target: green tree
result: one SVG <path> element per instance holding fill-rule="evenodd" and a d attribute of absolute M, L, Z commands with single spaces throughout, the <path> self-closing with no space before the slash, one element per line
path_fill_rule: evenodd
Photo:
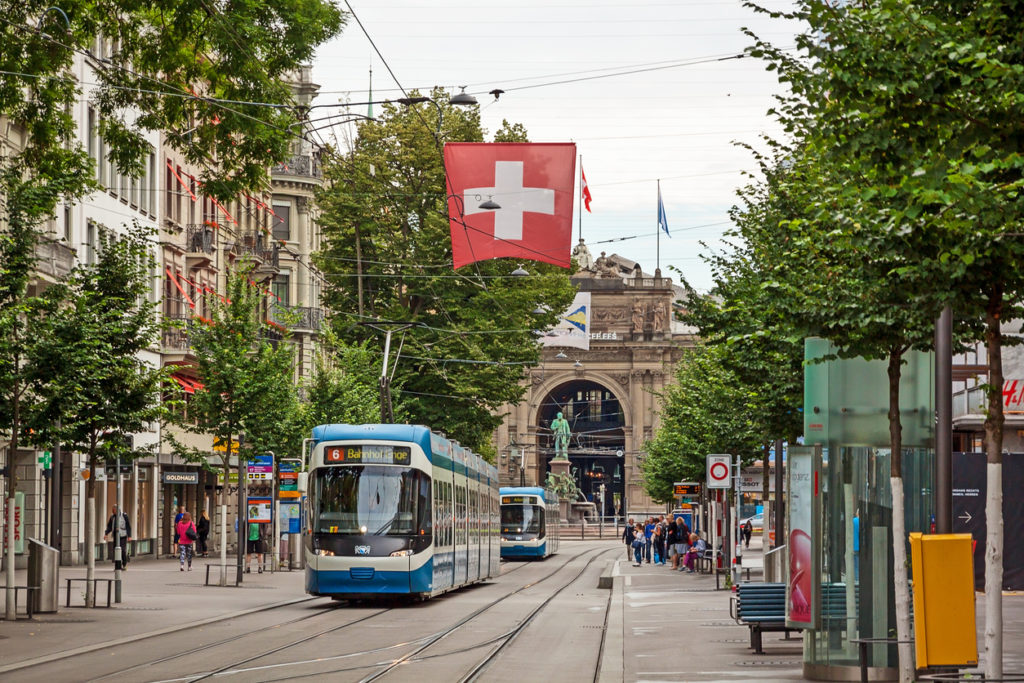
<path fill-rule="evenodd" d="M 653 439 L 647 443 L 647 457 L 641 466 L 645 491 L 656 501 L 667 503 L 673 500 L 673 483 L 682 480 L 703 480 L 706 454 L 727 453 L 739 456 L 745 465 L 759 457 L 765 434 L 757 418 L 757 395 L 740 382 L 736 374 L 727 367 L 726 359 L 730 351 L 723 346 L 697 346 L 685 352 L 676 369 L 675 382 L 666 389 L 661 398 L 661 424 Z"/>
<path fill-rule="evenodd" d="M 145 430 L 148 423 L 161 419 L 160 386 L 164 372 L 141 361 L 140 354 L 155 344 L 158 329 L 154 308 L 147 300 L 152 259 L 147 233 L 137 226 L 119 238 L 102 229 L 97 264 L 77 267 L 65 287 L 55 287 L 47 292 L 46 316 L 33 327 L 39 338 L 32 348 L 33 383 L 41 401 L 34 416 L 41 434 L 58 438 L 68 447 L 86 454 L 90 476 L 86 482 L 85 539 L 87 578 L 94 579 L 95 565 L 94 547 L 96 468 L 114 457 L 130 460 L 140 454 L 126 447 L 126 439 L 133 433 Z M 87 605 L 94 605 L 94 585 L 90 582 L 87 588 Z"/>
<path fill-rule="evenodd" d="M 873 333 L 878 349 L 888 345 L 891 384 L 898 375 L 900 351 L 926 344 L 924 329 L 942 304 L 950 304 L 957 315 L 982 321 L 989 363 L 986 447 L 989 466 L 986 554 L 986 676 L 999 677 L 1002 669 L 1001 574 L 1002 570 L 1001 475 L 1002 409 L 1001 322 L 1020 316 L 1024 244 L 1018 238 L 1022 215 L 1018 198 L 1024 165 L 1020 155 L 1024 48 L 1013 28 L 1020 3 L 995 1 L 957 4 L 884 0 L 838 8 L 824 2 L 802 2 L 791 16 L 811 26 L 797 42 L 807 59 L 799 59 L 759 42 L 753 53 L 766 55 L 793 91 L 776 109 L 788 130 L 805 144 L 807 172 L 802 174 L 808 210 L 793 227 L 803 231 L 814 222 L 821 228 L 817 235 L 846 253 L 847 269 L 834 270 L 829 261 L 818 261 L 830 285 L 825 291 L 847 293 L 860 258 L 862 281 L 878 276 L 863 307 L 850 298 L 847 311 L 834 319 L 867 329 L 860 340 L 870 344 Z M 898 476 L 899 424 L 890 388 L 890 416 L 894 484 Z M 900 648 L 901 681 L 913 676 L 910 648 Z M 901 641 L 909 636 L 909 618 L 896 620 Z M 905 613 L 907 602 L 899 597 L 905 582 L 897 582 L 897 608 Z M 904 540 L 899 537 L 896 560 L 900 568 Z M 894 532 L 899 536 L 901 518 L 894 509 Z M 899 336 L 900 319 L 905 320 L 903 337 Z"/>
<path fill-rule="evenodd" d="M 408 419 L 446 432 L 485 457 L 494 457 L 491 436 L 504 417 L 496 412 L 504 404 L 521 400 L 523 367 L 537 363 L 540 354 L 532 330 L 549 328 L 572 299 L 573 289 L 564 270 L 543 263 L 530 264 L 530 277 L 508 277 L 517 264 L 504 259 L 483 262 L 451 271 L 452 257 L 440 141 L 483 141 L 478 110 L 463 111 L 447 104 L 424 104 L 403 108 L 385 105 L 377 121 L 362 123 L 351 152 L 330 161 L 325 168 L 326 185 L 318 197 L 326 245 L 316 259 L 329 284 L 324 298 L 335 313 L 334 328 L 339 337 L 349 343 L 373 339 L 374 346 L 382 343 L 377 333 L 357 323 L 372 319 L 412 322 L 419 325 L 395 336 L 392 353 L 400 346 L 393 384 Z M 501 133 L 508 140 L 524 140 L 526 131 L 520 126 L 504 125 Z M 435 138 L 439 112 L 444 113 L 440 131 Z M 444 91 L 436 90 L 432 96 L 440 103 Z"/>
<path fill-rule="evenodd" d="M 317 358 L 314 374 L 306 387 L 306 400 L 303 405 L 302 418 L 303 436 L 308 436 L 313 427 L 323 424 L 341 423 L 360 424 L 375 422 L 379 417 L 379 398 L 377 378 L 379 374 L 379 357 L 369 347 L 370 342 L 347 344 L 329 332 L 322 340 L 325 349 Z"/>
<path fill-rule="evenodd" d="M 224 476 L 221 504 L 226 506 L 231 455 L 238 454 L 243 461 L 248 453 L 273 452 L 283 455 L 294 443 L 297 402 L 293 380 L 293 349 L 279 329 L 266 322 L 264 288 L 255 282 L 252 265 L 244 262 L 228 273 L 225 298 L 208 294 L 209 319 L 194 318 L 190 338 L 204 386 L 191 397 L 186 418 L 178 420 L 178 427 L 188 432 L 213 435 L 216 455 L 184 445 L 171 434 L 165 434 L 175 452 L 190 461 L 202 463 L 207 467 L 219 466 Z M 239 446 L 239 432 L 245 432 L 244 453 Z M 226 542 L 225 528 L 220 530 L 221 542 Z M 245 550 L 240 542 L 237 549 L 240 555 Z M 240 508 L 245 503 L 240 491 L 239 500 Z M 238 486 L 245 485 L 243 473 Z"/>

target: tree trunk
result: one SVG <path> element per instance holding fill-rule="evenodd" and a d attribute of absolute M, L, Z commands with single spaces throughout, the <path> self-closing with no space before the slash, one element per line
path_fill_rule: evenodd
<path fill-rule="evenodd" d="M 985 560 L 985 596 L 986 612 L 984 641 L 985 655 L 985 679 L 1000 679 L 1003 673 L 1003 619 L 1002 610 L 1003 558 L 1002 463 L 1002 442 L 1004 419 L 1002 390 L 1003 386 L 1003 373 L 1001 357 L 1001 320 L 1002 292 L 998 288 L 991 298 L 986 317 L 986 328 L 985 335 L 988 358 L 987 415 L 984 423 L 986 444 L 987 476 Z"/>
<path fill-rule="evenodd" d="M 89 455 L 89 469 L 90 475 L 86 484 L 86 492 L 87 496 L 85 512 L 85 539 L 84 539 L 86 558 L 87 573 L 85 605 L 90 608 L 95 607 L 95 517 L 96 513 L 95 506 L 95 496 L 96 474 L 94 449 Z"/>
<path fill-rule="evenodd" d="M 914 656 L 911 639 L 910 598 L 907 577 L 907 565 L 904 490 L 902 476 L 902 427 L 899 407 L 902 349 L 891 349 L 888 363 L 889 395 L 889 418 L 891 461 L 890 481 L 892 500 L 892 538 L 894 558 L 893 572 L 894 576 L 896 619 L 900 683 L 912 683 L 915 673 Z"/>
<path fill-rule="evenodd" d="M 769 458 L 771 447 L 771 442 L 765 444 L 764 448 L 763 467 L 762 494 L 762 534 L 763 538 L 762 553 L 767 552 L 770 546 L 769 537 L 769 527 L 768 522 L 770 511 L 769 507 L 771 470 Z"/>
<path fill-rule="evenodd" d="M 7 466 L 8 470 L 7 479 L 7 497 L 8 513 L 1 526 L 6 529 L 6 538 L 5 577 L 6 581 L 5 600 L 5 620 L 10 623 L 16 620 L 15 562 L 16 558 L 14 543 L 15 537 L 14 521 L 15 517 L 15 504 L 17 485 L 17 452 L 19 444 L 20 418 L 20 383 L 16 377 L 12 394 L 12 409 L 11 440 L 8 446 Z M 16 357 L 15 362 L 16 368 L 20 363 Z"/>

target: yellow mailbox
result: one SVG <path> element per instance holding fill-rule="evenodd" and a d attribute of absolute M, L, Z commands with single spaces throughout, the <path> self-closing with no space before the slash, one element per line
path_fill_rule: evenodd
<path fill-rule="evenodd" d="M 927 535 L 920 533 L 910 533 L 910 540 L 914 596 L 913 600 L 915 628 L 916 666 L 920 668 L 943 666 L 976 666 L 978 658 L 975 613 L 975 601 L 972 538 L 970 534 Z"/>

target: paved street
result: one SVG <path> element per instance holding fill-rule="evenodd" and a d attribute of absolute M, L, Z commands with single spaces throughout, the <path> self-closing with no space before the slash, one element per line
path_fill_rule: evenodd
<path fill-rule="evenodd" d="M 0 678 L 22 681 L 186 681 L 204 677 L 243 681 L 273 681 L 297 678 L 360 681 L 375 676 L 383 680 L 451 681 L 456 680 L 507 681 L 539 680 L 582 681 L 801 681 L 801 640 L 766 633 L 763 656 L 751 653 L 747 628 L 736 625 L 729 615 L 729 591 L 716 590 L 714 577 L 673 572 L 661 566 L 632 567 L 622 545 L 610 540 L 565 542 L 561 553 L 543 562 L 507 562 L 499 579 L 422 603 L 337 603 L 303 594 L 302 572 L 247 574 L 243 588 L 204 587 L 204 562 L 197 562 L 194 572 L 180 573 L 174 560 L 137 561 L 125 575 L 124 603 L 110 609 L 61 608 L 59 613 L 11 623 L 0 622 Z M 1024 595 L 1005 596 L 1006 671 L 1024 671 Z M 597 588 L 600 574 L 609 570 L 614 576 L 612 591 Z M 755 551 L 745 559 L 757 578 L 760 555 Z M 81 568 L 63 568 L 62 577 L 85 575 Z M 80 589 L 74 589 L 73 604 L 81 604 Z M 984 615 L 978 610 L 979 634 Z"/>

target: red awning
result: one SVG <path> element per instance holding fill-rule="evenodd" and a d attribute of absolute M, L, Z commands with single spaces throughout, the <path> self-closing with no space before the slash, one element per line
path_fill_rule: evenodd
<path fill-rule="evenodd" d="M 181 376 L 177 374 L 172 374 L 171 376 L 182 388 L 186 393 L 192 394 L 196 393 L 193 384 L 188 379 Z"/>
<path fill-rule="evenodd" d="M 201 391 L 205 389 L 205 385 L 201 382 L 195 379 L 179 374 L 171 374 L 172 378 L 181 386 L 186 393 L 193 394 L 197 391 Z"/>

